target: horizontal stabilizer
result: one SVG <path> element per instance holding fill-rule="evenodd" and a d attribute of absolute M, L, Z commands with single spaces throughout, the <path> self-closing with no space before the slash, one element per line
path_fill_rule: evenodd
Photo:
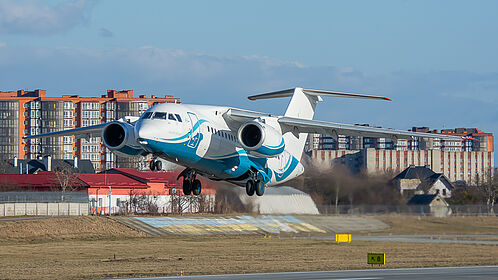
<path fill-rule="evenodd" d="M 370 95 L 349 93 L 320 90 L 310 89 L 302 89 L 303 93 L 314 96 L 321 96 L 336 97 L 351 98 L 374 99 L 392 101 L 389 97 L 377 96 Z M 276 98 L 289 97 L 293 96 L 294 92 L 295 92 L 296 88 L 284 90 L 273 92 L 256 95 L 250 96 L 247 98 L 251 100 L 265 99 Z"/>

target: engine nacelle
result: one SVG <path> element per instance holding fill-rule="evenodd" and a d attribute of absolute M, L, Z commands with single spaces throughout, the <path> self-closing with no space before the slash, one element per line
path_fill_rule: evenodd
<path fill-rule="evenodd" d="M 251 154 L 261 157 L 273 157 L 277 156 L 283 152 L 285 148 L 284 140 L 281 133 L 272 127 L 264 123 L 257 121 L 250 121 L 241 126 L 238 131 L 238 139 L 242 147 Z"/>
<path fill-rule="evenodd" d="M 136 141 L 136 139 L 133 125 L 126 122 L 115 121 L 108 124 L 102 131 L 102 139 L 104 144 L 111 150 L 116 153 L 127 156 L 134 156 L 142 154 L 143 156 L 146 152 Z"/>

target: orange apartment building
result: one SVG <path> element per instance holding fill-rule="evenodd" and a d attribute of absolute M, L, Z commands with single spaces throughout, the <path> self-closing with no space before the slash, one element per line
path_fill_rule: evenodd
<path fill-rule="evenodd" d="M 96 170 L 102 170 L 117 167 L 124 167 L 146 169 L 147 158 L 133 158 L 117 157 L 102 144 L 99 137 L 87 139 L 77 139 L 71 136 L 41 139 L 22 140 L 23 136 L 81 127 L 98 124 L 118 119 L 124 116 L 140 116 L 145 110 L 158 103 L 180 103 L 180 99 L 172 96 L 158 97 L 154 95 L 134 97 L 133 90 L 126 90 L 120 91 L 110 90 L 100 97 L 84 97 L 77 95 L 64 95 L 60 97 L 47 97 L 45 90 L 38 89 L 33 91 L 24 90 L 5 92 L 0 91 L 0 159 L 11 159 L 15 157 L 22 159 L 35 159 L 49 154 L 55 159 L 71 159 L 75 157 L 91 160 Z"/>
<path fill-rule="evenodd" d="M 431 130 L 427 127 L 413 127 L 410 131 L 418 132 L 448 134 L 473 138 L 459 141 L 421 138 L 415 138 L 411 140 L 394 140 L 387 138 L 374 138 L 341 136 L 336 140 L 327 135 L 310 135 L 309 144 L 309 153 L 314 162 L 320 166 L 327 167 L 331 164 L 338 163 L 345 165 L 354 172 L 366 171 L 370 173 L 389 172 L 399 173 L 411 165 L 420 166 L 427 166 L 435 172 L 442 173 L 451 181 L 464 181 L 470 184 L 476 183 L 494 174 L 494 142 L 493 134 L 484 132 L 476 128 L 461 128 L 437 130 Z"/>

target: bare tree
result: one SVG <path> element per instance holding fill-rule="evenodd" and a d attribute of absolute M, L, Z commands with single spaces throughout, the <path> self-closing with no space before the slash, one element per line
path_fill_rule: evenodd
<path fill-rule="evenodd" d="M 152 192 L 147 193 L 149 194 L 143 194 L 141 197 L 143 201 L 143 209 L 146 213 L 153 214 L 158 214 L 159 207 L 158 204 L 158 197 L 160 196 L 152 194 Z"/>
<path fill-rule="evenodd" d="M 185 212 L 185 211 L 188 207 L 189 203 L 188 196 L 186 196 L 182 195 L 181 191 L 177 189 L 171 194 L 171 213 L 181 214 Z"/>
<path fill-rule="evenodd" d="M 488 213 L 495 216 L 494 207 L 498 198 L 498 177 L 494 174 L 489 173 L 487 177 L 487 180 L 481 184 L 479 186 L 484 195 L 484 199 L 488 208 Z"/>
<path fill-rule="evenodd" d="M 462 205 L 475 204 L 486 205 L 488 209 L 488 213 L 495 216 L 494 208 L 498 199 L 498 176 L 489 173 L 485 175 L 480 177 L 477 175 L 473 185 L 457 185 L 452 193 L 452 197 L 449 201 L 450 204 Z"/>
<path fill-rule="evenodd" d="M 54 181 L 57 186 L 57 189 L 61 191 L 61 201 L 64 202 L 66 193 L 69 192 L 76 190 L 80 187 L 81 187 L 81 182 L 72 169 L 60 169 L 56 171 L 54 171 Z"/>
<path fill-rule="evenodd" d="M 373 204 L 394 205 L 403 203 L 404 199 L 396 188 L 390 182 L 394 175 L 392 174 L 369 174 L 365 172 L 353 173 L 345 166 L 341 164 L 336 164 L 327 169 L 320 169 L 311 165 L 305 166 L 305 172 L 302 176 L 288 182 L 288 185 L 295 187 L 309 194 L 317 205 L 335 205 L 362 204 Z"/>
<path fill-rule="evenodd" d="M 198 212 L 201 213 L 212 213 L 214 210 L 215 206 L 215 202 L 214 198 L 208 195 L 204 195 L 202 194 L 198 196 Z"/>

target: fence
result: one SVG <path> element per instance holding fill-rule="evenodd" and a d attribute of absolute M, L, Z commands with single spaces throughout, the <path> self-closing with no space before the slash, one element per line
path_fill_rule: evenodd
<path fill-rule="evenodd" d="M 83 192 L 44 192 L 28 191 L 26 192 L 0 192 L 0 217 L 15 216 L 60 216 L 87 215 L 89 214 L 88 203 L 88 194 Z"/>
<path fill-rule="evenodd" d="M 318 207 L 320 213 L 326 215 L 372 215 L 397 214 L 427 216 L 434 215 L 434 209 L 428 206 L 410 205 L 338 205 L 337 207 L 334 205 L 322 205 Z M 447 209 L 448 214 L 454 216 L 495 216 L 495 213 L 498 213 L 498 207 L 496 204 L 492 209 L 485 205 L 450 205 Z"/>
<path fill-rule="evenodd" d="M 71 203 L 88 203 L 89 200 L 87 192 L 64 192 L 42 191 L 31 191 L 17 192 L 11 191 L 13 192 L 0 192 L 0 203 L 20 203 L 33 202 L 56 203 L 60 202 Z"/>
<path fill-rule="evenodd" d="M 17 203 L 0 203 L 0 217 L 17 216 L 75 216 L 88 215 L 88 203 L 62 203 L 64 202 L 53 203 L 39 202 L 41 203 L 31 202 L 27 202 L 23 203 L 19 202 Z"/>

